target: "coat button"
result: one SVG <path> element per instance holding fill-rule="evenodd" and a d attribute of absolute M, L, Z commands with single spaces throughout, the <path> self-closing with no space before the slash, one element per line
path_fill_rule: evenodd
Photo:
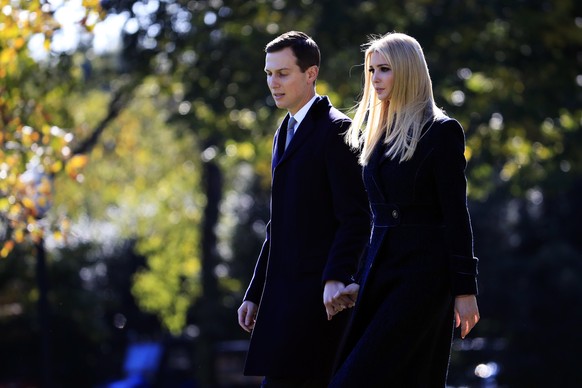
<path fill-rule="evenodd" d="M 399 217 L 399 214 L 397 210 L 393 210 L 392 212 L 392 216 L 395 220 L 396 219 Z"/>

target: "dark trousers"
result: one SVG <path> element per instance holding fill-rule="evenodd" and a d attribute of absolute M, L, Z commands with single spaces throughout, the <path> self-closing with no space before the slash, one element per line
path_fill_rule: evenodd
<path fill-rule="evenodd" d="M 261 388 L 327 388 L 327 379 L 307 379 L 285 378 L 281 378 L 265 377 L 262 383 Z"/>

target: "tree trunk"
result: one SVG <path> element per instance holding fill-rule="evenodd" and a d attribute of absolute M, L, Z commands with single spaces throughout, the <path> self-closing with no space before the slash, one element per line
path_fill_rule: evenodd
<path fill-rule="evenodd" d="M 218 284 L 215 272 L 215 268 L 219 261 L 217 249 L 217 239 L 215 231 L 219 216 L 219 206 L 222 198 L 223 182 L 222 172 L 214 160 L 203 161 L 203 169 L 202 184 L 207 199 L 202 226 L 202 272 L 203 294 L 199 301 L 200 321 L 199 325 L 201 334 L 199 344 L 198 354 L 201 364 L 199 370 L 202 386 L 216 387 L 215 358 L 215 347 L 218 336 L 215 323 L 219 321 L 218 306 L 219 295 Z"/>
<path fill-rule="evenodd" d="M 42 387 L 52 388 L 51 354 L 51 345 L 50 312 L 48 297 L 48 278 L 46 264 L 46 252 L 43 238 L 35 244 L 36 256 L 36 274 L 38 290 L 39 294 L 38 299 L 38 308 L 40 331 L 40 349 L 41 379 Z"/>

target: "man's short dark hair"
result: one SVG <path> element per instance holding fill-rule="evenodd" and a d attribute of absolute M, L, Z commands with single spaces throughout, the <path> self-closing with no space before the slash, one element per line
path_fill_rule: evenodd
<path fill-rule="evenodd" d="M 280 51 L 288 47 L 292 50 L 297 60 L 297 64 L 304 73 L 310 66 L 320 66 L 320 52 L 317 44 L 312 38 L 303 32 L 295 31 L 291 31 L 281 35 L 270 42 L 269 42 L 265 48 L 265 53 L 272 53 Z"/>

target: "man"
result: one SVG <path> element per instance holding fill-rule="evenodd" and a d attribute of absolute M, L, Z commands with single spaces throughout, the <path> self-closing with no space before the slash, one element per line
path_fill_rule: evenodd
<path fill-rule="evenodd" d="M 292 31 L 280 36 L 267 44 L 265 69 L 268 85 L 277 107 L 289 110 L 275 136 L 272 163 L 271 214 L 266 233 L 266 238 L 257 261 L 253 276 L 238 314 L 239 325 L 252 334 L 245 367 L 245 375 L 265 376 L 262 386 L 266 388 L 300 387 L 326 387 L 335 357 L 348 316 L 347 312 L 334 316 L 335 311 L 352 307 L 332 298 L 349 283 L 369 236 L 369 208 L 356 156 L 344 142 L 343 136 L 350 124 L 350 119 L 332 106 L 327 97 L 318 96 L 314 89 L 319 70 L 320 56 L 318 45 L 304 33 Z M 292 123 L 292 139 L 287 140 L 288 122 Z"/>

